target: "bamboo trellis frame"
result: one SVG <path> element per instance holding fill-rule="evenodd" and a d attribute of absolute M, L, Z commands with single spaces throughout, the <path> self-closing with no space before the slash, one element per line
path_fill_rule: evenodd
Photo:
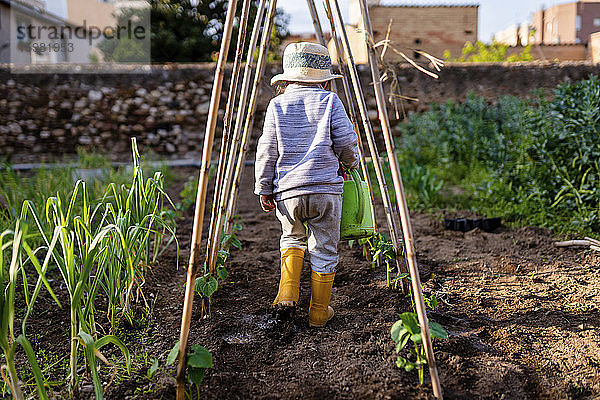
<path fill-rule="evenodd" d="M 369 57 L 369 61 L 375 92 L 376 101 L 391 172 L 404 237 L 405 253 L 408 262 L 415 305 L 423 339 L 423 342 L 431 376 L 434 395 L 437 398 L 442 398 L 442 390 L 432 345 L 427 315 L 421 287 L 422 287 L 414 249 L 413 234 L 406 198 L 389 121 L 383 88 L 377 61 L 377 57 L 372 40 L 367 40 L 367 45 Z M 369 35 L 369 39 L 373 38 L 373 31 L 369 15 L 367 0 L 359 0 L 361 10 L 362 20 L 366 35 Z"/>
<path fill-rule="evenodd" d="M 223 222 L 226 217 L 228 202 L 226 198 L 231 189 L 231 178 L 234 173 L 236 155 L 239 151 L 241 141 L 242 129 L 242 123 L 248 99 L 250 85 L 252 81 L 252 71 L 254 64 L 254 55 L 258 42 L 266 6 L 266 0 L 261 0 L 258 6 L 256 18 L 248 50 L 241 91 L 238 103 L 238 110 L 235 127 L 231 139 L 232 143 L 230 149 L 227 160 L 226 167 L 222 181 L 215 185 L 215 199 L 218 198 L 216 220 L 213 226 L 214 232 L 210 232 L 211 236 L 207 245 L 207 263 L 209 271 L 212 272 L 216 264 L 217 256 L 219 248 L 220 236 L 223 229 Z M 224 170 L 220 166 L 218 170 Z"/>
<path fill-rule="evenodd" d="M 246 34 L 246 29 L 250 8 L 251 0 L 243 0 L 243 6 L 240 18 L 235 60 L 233 66 L 229 92 L 226 107 L 222 139 L 219 160 L 219 165 L 224 165 L 226 158 L 231 150 L 233 152 L 236 150 L 229 148 L 229 136 L 234 113 L 235 101 L 238 87 L 237 83 L 239 78 Z M 220 233 L 219 223 L 220 219 L 217 214 L 222 207 L 222 197 L 219 190 L 214 190 L 213 201 L 207 247 L 207 256 L 209 271 L 213 271 L 215 265 Z M 225 176 L 223 168 L 219 168 L 217 173 L 215 187 L 222 187 Z M 250 45 L 251 48 L 257 46 L 254 40 Z"/>
<path fill-rule="evenodd" d="M 365 159 L 364 146 L 355 112 L 354 102 L 348 81 L 345 71 L 341 45 L 337 33 L 331 9 L 330 1 L 326 0 L 324 4 L 327 16 L 329 20 L 332 38 L 336 51 L 338 62 L 339 70 L 342 75 L 342 82 L 344 93 L 347 103 L 349 117 L 352 123 L 358 139 L 358 149 L 361 168 L 368 187 L 369 193 L 371 200 L 370 204 L 371 210 L 371 214 L 375 217 L 374 203 L 375 205 L 375 199 L 372 188 L 372 183 Z M 314 0 L 306 0 L 310 3 L 314 4 Z"/>
<path fill-rule="evenodd" d="M 241 149 L 239 153 L 234 177 L 233 186 L 230 196 L 226 215 L 224 232 L 230 233 L 236 207 L 239 188 L 250 137 L 254 122 L 256 107 L 256 103 L 259 93 L 260 85 L 264 70 L 268 53 L 269 43 L 271 32 L 274 22 L 277 0 L 271 0 L 268 13 L 260 48 L 259 58 L 257 64 L 256 77 L 253 86 L 245 122 L 244 131 L 242 138 Z"/>
<path fill-rule="evenodd" d="M 220 244 L 221 231 L 230 233 L 246 154 L 253 125 L 257 99 L 268 53 L 271 30 L 274 24 L 277 0 L 260 0 L 259 6 L 249 46 L 237 111 L 235 128 L 230 132 L 244 43 L 250 0 L 244 0 L 239 24 L 240 29 L 227 106 L 219 163 L 205 264 L 207 270 L 213 273 Z M 200 264 L 199 256 L 210 165 L 226 61 L 232 34 L 232 29 L 238 1 L 233 0 L 229 2 L 215 75 L 206 130 L 196 203 L 180 335 L 177 376 L 177 400 L 185 399 L 185 381 L 186 351 L 190 325 L 196 275 Z M 431 375 L 435 398 L 442 398 L 441 386 L 437 372 L 413 244 L 412 232 L 407 205 L 395 151 L 373 43 L 368 43 L 369 56 L 379 116 L 384 136 L 404 238 L 404 243 L 420 326 L 428 329 L 422 329 L 425 348 Z M 340 71 L 348 70 L 382 196 L 391 238 L 398 255 L 400 239 L 395 209 L 392 205 L 382 169 L 382 160 L 375 144 L 375 137 L 368 117 L 366 104 L 337 0 L 333 0 L 345 58 L 342 54 L 329 1 L 325 2 L 332 29 L 332 36 L 337 49 Z M 319 42 L 326 44 L 313 0 L 307 0 Z M 358 127 L 357 119 L 354 115 L 352 94 L 346 77 L 343 77 L 344 89 L 354 127 Z M 371 184 L 366 166 L 360 133 L 358 129 L 361 166 L 373 200 Z M 365 0 L 360 0 L 361 12 L 367 35 L 373 36 Z M 263 26 L 258 61 L 252 78 L 253 60 L 261 26 Z M 402 267 L 402 261 L 397 257 L 398 268 Z M 252 79 L 252 90 L 249 99 L 248 94 Z M 269 9 L 265 16 L 266 2 Z"/>
<path fill-rule="evenodd" d="M 342 43 L 345 56 L 345 66 L 349 71 L 362 122 L 370 152 L 376 176 L 378 181 L 391 240 L 395 250 L 397 267 L 399 271 L 405 272 L 400 250 L 400 239 L 397 218 L 393 208 L 384 174 L 382 161 L 376 144 L 375 135 L 368 116 L 367 107 L 359 76 L 350 46 L 350 42 L 346 32 L 342 14 L 337 0 L 332 0 L 334 6 L 335 16 L 340 27 Z M 403 281 L 403 289 L 406 293 L 406 285 Z"/>
<path fill-rule="evenodd" d="M 222 85 L 224 77 L 225 67 L 237 4 L 236 0 L 229 3 L 224 26 L 223 35 L 215 76 L 206 128 L 202 160 L 194 217 L 194 223 L 191 241 L 190 254 L 186 279 L 186 283 L 180 335 L 177 374 L 177 400 L 185 400 L 186 351 L 193 304 L 196 274 L 200 263 L 199 257 L 202 234 L 203 221 L 206 202 L 210 165 Z"/>

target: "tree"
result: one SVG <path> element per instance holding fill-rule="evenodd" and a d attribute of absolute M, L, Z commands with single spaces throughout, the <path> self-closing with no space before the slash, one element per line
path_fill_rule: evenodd
<path fill-rule="evenodd" d="M 150 0 L 151 8 L 151 54 L 152 62 L 160 63 L 169 62 L 204 62 L 213 60 L 215 54 L 220 48 L 228 1 L 224 0 L 201 0 L 196 9 L 192 8 L 188 0 Z M 278 9 L 275 19 L 275 24 L 271 41 L 271 53 L 276 54 L 281 40 L 289 35 L 287 28 L 289 17 Z M 131 54 L 134 50 L 131 43 L 119 43 L 119 41 L 104 41 L 99 47 L 103 52 L 106 60 L 113 60 L 118 61 L 117 54 Z M 251 7 L 246 38 L 247 46 L 256 15 L 259 0 L 253 0 Z M 239 25 L 239 20 L 234 24 L 232 40 L 228 56 L 229 61 L 234 59 Z M 123 12 L 118 16 L 119 24 L 125 23 L 134 11 Z M 121 45 L 128 47 L 120 50 Z"/>

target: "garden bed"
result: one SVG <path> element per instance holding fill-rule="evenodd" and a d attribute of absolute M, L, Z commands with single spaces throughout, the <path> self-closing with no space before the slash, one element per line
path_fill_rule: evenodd
<path fill-rule="evenodd" d="M 477 230 L 466 233 L 445 231 L 440 216 L 417 214 L 412 217 L 424 291 L 438 295 L 438 309 L 429 312 L 430 318 L 446 327 L 450 340 L 433 342 L 446 399 L 598 398 L 600 394 L 600 317 L 597 306 L 600 302 L 600 264 L 594 252 L 553 248 L 553 236 L 545 229 L 529 227 L 518 229 L 501 227 L 491 234 Z M 274 215 L 260 212 L 257 199 L 252 193 L 252 169 L 246 169 L 239 204 L 243 229 L 238 235 L 244 249 L 234 250 L 228 262 L 229 277 L 212 299 L 212 317 L 200 321 L 200 308 L 195 306 L 189 344 L 201 344 L 211 351 L 214 361 L 198 391 L 202 399 L 241 398 L 290 398 L 417 399 L 432 398 L 430 385 L 419 386 L 416 375 L 395 367 L 396 355 L 389 331 L 401 312 L 410 311 L 410 299 L 386 287 L 384 268 L 373 269 L 358 247 L 340 246 L 341 259 L 331 300 L 337 316 L 323 329 L 308 328 L 309 268 L 307 263 L 303 272 L 300 302 L 294 323 L 276 324 L 270 317 L 269 306 L 276 293 L 279 265 L 279 225 Z M 141 314 L 132 327 L 122 327 L 120 334 L 132 353 L 132 375 L 122 372 L 106 390 L 106 398 L 171 399 L 175 395 L 174 368 L 164 366 L 167 354 L 179 337 L 181 306 L 192 221 L 191 211 L 177 224 L 181 247 L 180 266 L 176 270 L 175 249 L 167 251 L 148 275 L 143 291 L 154 302 L 151 317 Z M 30 323 L 31 340 L 39 354 L 68 353 L 68 316 L 47 300 L 36 305 L 36 314 Z M 150 380 L 146 375 L 154 357 L 159 360 L 160 369 Z M 83 383 L 78 398 L 93 396 L 93 386 Z M 40 365 L 49 363 L 42 355 Z M 107 381 L 111 376 L 105 369 L 104 376 Z M 171 191 L 178 194 L 180 184 Z"/>

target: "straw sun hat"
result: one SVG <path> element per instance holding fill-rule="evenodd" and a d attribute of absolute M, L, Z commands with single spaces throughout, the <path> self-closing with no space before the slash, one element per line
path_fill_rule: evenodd
<path fill-rule="evenodd" d="M 290 43 L 284 51 L 283 62 L 283 66 L 284 72 L 273 77 L 271 80 L 272 85 L 279 81 L 310 82 L 322 82 L 331 80 L 335 78 L 340 78 L 341 75 L 331 74 L 331 60 L 327 48 L 319 44 L 307 42 Z"/>

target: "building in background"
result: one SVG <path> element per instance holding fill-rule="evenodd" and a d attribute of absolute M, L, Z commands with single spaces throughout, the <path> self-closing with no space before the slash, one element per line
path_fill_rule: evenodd
<path fill-rule="evenodd" d="M 435 5 L 416 5 L 408 3 L 390 3 L 378 0 L 369 0 L 368 4 L 375 43 L 386 39 L 389 27 L 390 45 L 410 57 L 417 60 L 422 57 L 414 49 L 422 50 L 440 58 L 447 49 L 453 54 L 460 54 L 464 45 L 468 41 L 473 42 L 477 41 L 479 4 Z M 346 28 L 357 63 L 368 63 L 366 44 L 366 39 L 361 18 L 360 5 L 359 0 L 351 0 L 349 24 Z M 401 61 L 400 56 L 393 51 L 386 51 L 386 58 L 390 61 Z"/>
<path fill-rule="evenodd" d="M 600 31 L 600 0 L 581 0 L 576 2 L 556 5 L 547 9 L 541 9 L 535 13 L 531 25 L 535 32 L 533 40 L 535 44 L 569 44 L 578 43 L 587 44 L 591 34 Z"/>
<path fill-rule="evenodd" d="M 97 47 L 105 38 L 101 33 L 113 34 L 118 24 L 117 18 L 121 10 L 130 9 L 142 9 L 149 14 L 149 3 L 145 0 L 64 0 L 52 9 L 62 15 L 57 15 L 47 9 L 47 0 L 0 0 L 0 63 L 11 63 L 15 65 L 73 63 L 83 64 L 102 60 L 103 54 Z M 149 34 L 143 48 L 149 59 Z M 118 30 L 125 35 L 131 35 L 128 30 Z M 134 20 L 133 29 L 138 26 Z M 28 32 L 26 38 L 21 32 Z M 32 27 L 32 31 L 27 31 L 28 27 Z M 150 26 L 144 28 L 149 32 Z"/>
<path fill-rule="evenodd" d="M 528 23 L 524 23 L 519 25 L 515 24 L 510 26 L 506 29 L 493 35 L 493 40 L 499 43 L 505 44 L 511 46 L 525 46 L 532 42 L 534 32 Z"/>
<path fill-rule="evenodd" d="M 148 1 L 144 0 L 65 0 L 67 13 L 66 19 L 76 24 L 82 24 L 85 20 L 88 25 L 92 25 L 100 27 L 113 26 L 117 23 L 115 17 L 121 10 L 130 8 L 139 9 L 149 7 Z"/>
<path fill-rule="evenodd" d="M 522 24 L 518 28 L 516 25 L 494 35 L 495 41 L 517 48 L 508 50 L 511 52 L 519 52 L 518 47 L 533 44 L 531 53 L 534 58 L 539 59 L 567 61 L 565 60 L 582 60 L 591 59 L 591 53 L 590 36 L 596 32 L 600 32 L 600 0 L 579 0 L 579 1 L 556 5 L 546 9 L 541 9 L 535 12 L 531 22 Z"/>
<path fill-rule="evenodd" d="M 115 8 L 114 4 L 100 0 L 66 0 L 67 10 L 66 20 L 81 27 L 85 21 L 86 26 L 95 26 L 99 27 L 114 26 L 116 21 L 113 15 Z"/>
<path fill-rule="evenodd" d="M 8 0 L 0 0 L 0 63 L 8 63 L 10 59 L 10 5 Z"/>
<path fill-rule="evenodd" d="M 17 35 L 11 27 L 35 25 L 33 26 L 58 26 L 69 25 L 65 20 L 47 11 L 45 1 L 37 0 L 0 0 L 0 63 L 29 64 L 52 64 L 67 61 L 69 53 L 58 51 L 35 52 L 32 41 Z M 44 44 L 45 48 L 64 47 L 65 43 L 62 39 L 50 38 L 47 32 L 43 32 L 35 44 Z"/>

